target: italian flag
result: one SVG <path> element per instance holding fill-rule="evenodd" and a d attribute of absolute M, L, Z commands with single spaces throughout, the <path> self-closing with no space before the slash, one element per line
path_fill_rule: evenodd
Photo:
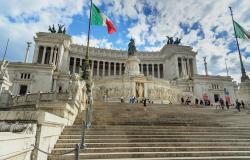
<path fill-rule="evenodd" d="M 101 12 L 93 3 L 92 5 L 92 10 L 91 25 L 106 26 L 107 26 L 108 32 L 108 34 L 113 34 L 111 33 L 116 32 L 116 29 L 113 24 L 108 18 L 108 17 Z"/>
<path fill-rule="evenodd" d="M 250 32 L 246 30 L 235 21 L 233 21 L 233 24 L 235 29 L 235 33 L 237 38 L 246 39 L 250 39 Z"/>

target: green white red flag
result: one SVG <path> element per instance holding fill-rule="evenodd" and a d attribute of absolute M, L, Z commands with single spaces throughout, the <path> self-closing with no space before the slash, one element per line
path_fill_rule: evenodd
<path fill-rule="evenodd" d="M 107 26 L 108 32 L 109 34 L 113 34 L 111 33 L 116 32 L 116 29 L 111 21 L 112 20 L 108 20 L 110 19 L 100 11 L 99 8 L 97 8 L 93 3 L 92 5 L 92 12 L 91 21 L 91 25 L 106 26 Z"/>
<path fill-rule="evenodd" d="M 237 38 L 246 39 L 250 39 L 250 32 L 246 30 L 235 21 L 233 21 L 233 24 L 235 28 L 235 33 Z"/>

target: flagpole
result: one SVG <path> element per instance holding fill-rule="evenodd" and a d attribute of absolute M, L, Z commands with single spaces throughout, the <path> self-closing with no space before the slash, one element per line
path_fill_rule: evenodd
<path fill-rule="evenodd" d="M 91 90 L 89 86 L 90 82 L 91 82 L 91 70 L 89 62 L 89 46 L 90 36 L 91 26 L 92 10 L 92 0 L 89 1 L 91 2 L 90 9 L 90 14 L 88 28 L 87 46 L 86 50 L 85 61 L 85 66 L 82 66 L 83 72 L 83 76 L 82 74 L 83 79 L 87 81 L 87 83 L 89 82 L 89 84 L 88 83 L 87 86 L 87 93 L 91 92 Z"/>
<path fill-rule="evenodd" d="M 90 14 L 88 28 L 88 33 L 87 46 L 86 59 L 89 59 L 89 46 L 90 34 L 91 26 L 92 12 L 92 0 L 89 1 L 91 2 L 90 9 Z"/>
<path fill-rule="evenodd" d="M 233 24 L 234 32 L 236 40 L 236 42 L 238 50 L 239 56 L 241 67 L 242 76 L 241 77 L 241 82 L 243 82 L 247 79 L 249 79 L 249 78 L 246 74 L 246 72 L 243 64 L 242 57 L 239 46 L 238 37 L 237 39 L 236 32 L 234 22 L 233 13 L 232 8 L 230 5 L 229 7 L 231 14 Z"/>
<path fill-rule="evenodd" d="M 91 27 L 92 9 L 92 0 L 89 1 L 91 2 L 90 9 L 90 14 L 88 28 L 87 48 L 86 50 L 85 61 L 83 65 L 82 66 L 83 73 L 82 78 L 85 80 L 86 84 L 86 89 L 87 101 L 85 113 L 85 119 L 83 125 L 84 123 L 84 128 L 89 128 L 91 127 L 92 111 L 92 105 L 93 101 L 92 92 L 92 88 L 93 84 L 92 79 L 91 69 L 89 61 L 89 49 L 90 33 Z M 85 146 L 84 141 L 82 140 L 81 144 L 81 148 L 84 148 Z M 83 139 L 84 136 L 81 138 Z"/>
<path fill-rule="evenodd" d="M 5 49 L 5 50 L 2 61 L 6 60 L 5 59 L 5 58 L 7 51 L 9 42 L 9 38 L 7 41 L 7 43 Z"/>

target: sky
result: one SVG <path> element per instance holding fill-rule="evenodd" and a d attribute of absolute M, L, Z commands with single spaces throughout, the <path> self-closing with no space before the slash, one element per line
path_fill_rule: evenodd
<path fill-rule="evenodd" d="M 237 22 L 246 29 L 250 31 L 250 0 L 211 0 L 207 1 L 203 0 L 93 0 L 93 2 L 113 23 L 118 31 L 110 35 L 107 32 L 107 28 L 99 26 L 91 26 L 91 46 L 116 49 L 121 50 L 127 50 L 127 45 L 131 37 L 133 37 L 138 51 L 159 51 L 166 43 L 166 36 L 169 36 L 182 38 L 181 45 L 191 46 L 197 54 L 197 68 L 199 74 L 205 74 L 203 62 L 203 57 L 207 56 L 208 72 L 211 75 L 226 75 L 225 58 L 227 61 L 229 75 L 239 82 L 241 73 L 239 60 L 230 13 L 228 6 L 233 7 L 234 17 Z M 31 62 L 34 49 L 34 43 L 33 38 L 36 32 L 47 32 L 49 25 L 65 24 L 67 30 L 67 34 L 71 35 L 74 43 L 86 45 L 90 0 L 23 0 L 0 0 L 0 57 L 2 59 L 8 37 L 10 40 L 7 52 L 6 59 L 10 61 L 23 61 L 28 40 L 32 42 L 29 60 Z M 240 40 L 239 43 L 244 65 L 249 76 L 250 67 L 250 40 Z"/>

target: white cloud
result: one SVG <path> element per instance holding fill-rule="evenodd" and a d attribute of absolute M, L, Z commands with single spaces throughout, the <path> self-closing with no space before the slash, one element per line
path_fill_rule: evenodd
<path fill-rule="evenodd" d="M 26 46 L 26 41 L 33 41 L 33 37 L 36 32 L 47 31 L 49 25 L 56 24 L 63 24 L 67 27 L 72 23 L 72 19 L 74 15 L 78 14 L 82 14 L 82 8 L 84 4 L 86 5 L 87 0 L 73 0 L 75 1 L 67 0 L 62 0 L 52 1 L 48 0 L 38 1 L 23 0 L 19 1 L 13 0 L 5 0 L 1 1 L 0 10 L 0 29 L 1 33 L 0 42 L 0 52 L 2 55 L 4 46 L 8 38 L 10 39 L 10 42 L 8 50 L 7 59 L 14 60 L 18 60 L 23 59 Z M 28 59 L 31 60 L 31 54 Z"/>
<path fill-rule="evenodd" d="M 112 44 L 112 42 L 110 42 L 106 39 L 105 38 L 101 39 L 97 39 L 93 37 L 91 37 L 90 44 L 91 47 L 104 48 L 110 48 L 108 49 L 114 48 Z M 85 34 L 83 34 L 79 36 L 72 36 L 73 43 L 83 45 L 85 45 L 86 47 L 87 43 L 87 35 Z"/>
<path fill-rule="evenodd" d="M 114 16 L 126 19 L 132 13 L 137 12 L 138 16 L 133 16 L 137 21 L 128 27 L 128 36 L 134 37 L 138 46 L 144 46 L 144 50 L 152 50 L 157 49 L 159 43 L 161 44 L 166 39 L 165 35 L 182 37 L 182 44 L 191 46 L 198 51 L 197 62 L 199 73 L 204 73 L 204 70 L 202 57 L 207 56 L 208 58 L 208 65 L 210 73 L 215 75 L 224 73 L 224 76 L 226 74 L 225 69 L 224 58 L 229 51 L 230 51 L 228 45 L 235 41 L 233 34 L 233 28 L 230 13 L 228 6 L 232 6 L 234 11 L 234 16 L 237 21 L 248 30 L 250 30 L 249 20 L 250 22 L 249 13 L 250 0 L 240 0 L 242 1 L 234 0 L 212 0 L 208 1 L 200 0 L 181 0 L 177 1 L 173 0 L 160 0 L 154 1 L 150 0 L 146 0 L 142 3 L 138 0 L 135 5 L 132 0 L 132 6 L 129 0 L 115 0 L 115 4 L 123 4 L 113 11 L 111 6 L 111 12 Z M 240 73 L 239 59 L 236 52 L 229 55 L 229 71 L 235 79 L 239 80 Z M 199 23 L 200 27 L 199 29 L 190 31 L 190 28 L 187 29 L 189 33 L 183 36 L 183 29 L 178 25 L 181 23 L 187 24 L 191 27 L 195 22 Z M 140 5 L 140 8 L 149 8 L 155 12 L 143 17 L 144 14 L 143 9 L 139 13 L 137 5 Z M 241 40 L 240 45 L 241 49 L 246 49 L 246 51 L 250 52 L 249 42 L 242 42 Z M 250 58 L 243 58 L 246 68 L 250 69 L 250 63 L 249 65 Z M 228 33 L 222 37 L 217 36 L 222 32 Z M 202 30 L 204 37 L 199 35 Z M 211 30 L 216 27 L 215 33 Z M 127 6 L 133 7 L 127 10 Z M 149 46 L 144 44 L 149 44 Z"/>

